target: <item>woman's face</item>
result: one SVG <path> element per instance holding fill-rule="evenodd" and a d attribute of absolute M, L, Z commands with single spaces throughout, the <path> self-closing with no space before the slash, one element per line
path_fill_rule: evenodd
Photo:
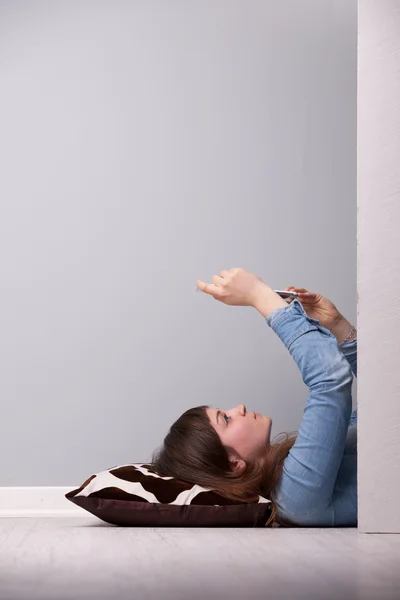
<path fill-rule="evenodd" d="M 225 411 L 214 408 L 208 408 L 207 411 L 208 416 L 214 428 L 217 432 L 223 445 L 231 447 L 241 458 L 243 461 L 252 463 L 262 458 L 265 453 L 266 446 L 270 444 L 270 437 L 272 421 L 270 417 L 261 415 L 253 412 L 247 412 L 245 405 L 242 404 L 234 408 Z"/>

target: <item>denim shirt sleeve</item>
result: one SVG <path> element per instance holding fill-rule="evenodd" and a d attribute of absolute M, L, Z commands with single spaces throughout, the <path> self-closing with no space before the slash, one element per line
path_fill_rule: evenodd
<path fill-rule="evenodd" d="M 329 520 L 335 521 L 331 510 L 334 486 L 343 455 L 352 405 L 351 389 L 353 376 L 348 361 L 339 349 L 336 337 L 316 320 L 308 316 L 300 302 L 296 299 L 287 307 L 278 308 L 266 318 L 267 323 L 279 337 L 286 347 L 295 361 L 301 373 L 303 381 L 309 389 L 309 393 L 304 410 L 302 422 L 295 442 L 284 462 L 281 478 L 274 489 L 274 499 L 281 515 L 301 525 L 312 522 L 311 516 L 329 510 Z"/>
<path fill-rule="evenodd" d="M 351 367 L 353 373 L 357 378 L 357 338 L 352 339 L 354 340 L 342 342 L 339 346 L 340 349 L 348 361 Z"/>
<path fill-rule="evenodd" d="M 343 342 L 338 346 L 348 361 L 351 367 L 353 373 L 357 378 L 357 338 L 350 341 Z M 358 411 L 356 408 L 352 413 L 350 419 L 349 426 L 357 426 L 358 416 Z"/>

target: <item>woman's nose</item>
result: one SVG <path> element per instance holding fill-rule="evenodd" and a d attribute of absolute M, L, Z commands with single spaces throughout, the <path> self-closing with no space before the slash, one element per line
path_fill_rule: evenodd
<path fill-rule="evenodd" d="M 243 404 L 240 405 L 239 404 L 237 408 L 240 415 L 243 416 L 246 414 L 246 406 Z"/>

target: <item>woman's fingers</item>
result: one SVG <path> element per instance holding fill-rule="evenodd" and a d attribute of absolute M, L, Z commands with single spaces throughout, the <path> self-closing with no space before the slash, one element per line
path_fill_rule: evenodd
<path fill-rule="evenodd" d="M 221 284 L 222 286 L 224 281 L 223 277 L 215 275 L 214 274 L 211 278 L 212 282 L 216 285 L 215 286 L 221 287 Z"/>
<path fill-rule="evenodd" d="M 292 286 L 288 286 L 283 290 L 288 291 L 294 291 L 298 293 L 300 297 L 305 298 L 311 298 L 315 296 L 316 296 L 316 294 L 312 292 L 311 292 L 305 288 L 301 288 Z"/>
<path fill-rule="evenodd" d="M 305 288 L 303 288 L 292 286 L 288 286 L 283 290 L 288 291 L 293 291 L 297 292 L 298 296 L 297 295 L 298 300 L 305 303 L 314 301 L 317 295 L 316 293 L 311 292 Z M 293 301 L 293 297 L 292 299 L 290 299 L 289 303 Z"/>
<path fill-rule="evenodd" d="M 308 291 L 304 288 L 298 288 L 294 286 L 288 286 L 283 289 L 286 291 L 291 291 L 302 292 L 306 292 Z"/>
<path fill-rule="evenodd" d="M 197 280 L 196 285 L 198 289 L 205 293 L 213 296 L 216 297 L 218 296 L 219 288 L 215 285 L 206 283 L 201 280 Z"/>

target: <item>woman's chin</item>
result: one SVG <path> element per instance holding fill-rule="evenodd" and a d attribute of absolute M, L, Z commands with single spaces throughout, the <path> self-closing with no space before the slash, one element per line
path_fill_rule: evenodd
<path fill-rule="evenodd" d="M 270 417 L 266 416 L 264 418 L 266 422 L 267 432 L 267 443 L 270 444 L 271 430 L 272 424 L 272 420 Z"/>

